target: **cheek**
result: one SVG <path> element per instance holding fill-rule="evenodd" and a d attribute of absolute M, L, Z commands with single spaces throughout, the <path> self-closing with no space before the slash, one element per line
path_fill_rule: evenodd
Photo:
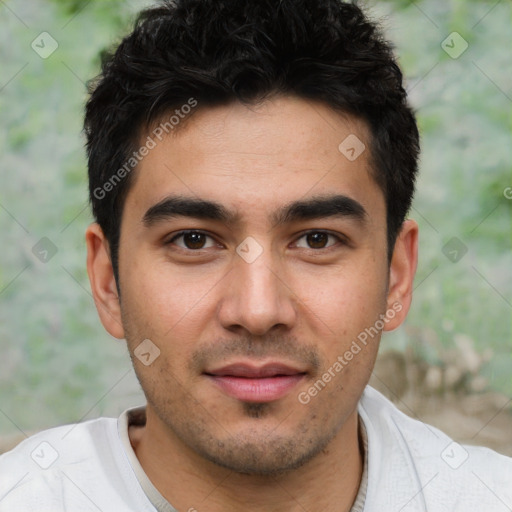
<path fill-rule="evenodd" d="M 168 262 L 155 261 L 135 254 L 131 257 L 130 266 L 126 266 L 121 277 L 122 287 L 121 291 L 124 322 L 127 326 L 127 340 L 131 336 L 134 344 L 137 338 L 149 338 L 157 344 L 162 352 L 171 353 L 175 356 L 194 348 L 188 346 L 187 340 L 192 339 L 197 340 L 205 322 L 214 312 L 213 291 L 219 276 L 184 268 L 173 266 Z"/>
<path fill-rule="evenodd" d="M 316 318 L 332 336 L 356 336 L 362 330 L 373 325 L 386 304 L 386 282 L 385 277 L 382 273 L 369 265 L 362 265 L 360 270 L 356 266 L 340 268 L 333 272 L 311 274 L 295 284 L 297 294 L 305 306 L 305 314 L 312 318 Z"/>
<path fill-rule="evenodd" d="M 307 281 L 303 281 L 301 291 L 308 306 L 304 308 L 303 317 L 308 324 L 307 331 L 314 333 L 322 361 L 322 374 L 316 377 L 330 382 L 329 389 L 322 400 L 331 403 L 338 403 L 341 397 L 350 403 L 358 398 L 357 394 L 367 383 L 376 358 L 381 333 L 375 326 L 380 314 L 386 310 L 386 280 L 378 269 L 362 265 L 367 271 L 356 272 L 356 267 L 340 269 L 335 275 L 310 277 Z"/>

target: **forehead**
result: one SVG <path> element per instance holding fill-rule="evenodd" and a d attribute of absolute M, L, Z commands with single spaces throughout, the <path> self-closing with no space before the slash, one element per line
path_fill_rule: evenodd
<path fill-rule="evenodd" d="M 130 204 L 130 211 L 144 212 L 170 195 L 181 195 L 222 202 L 242 222 L 245 216 L 263 209 L 270 213 L 284 204 L 308 196 L 342 194 L 374 209 L 384 205 L 383 194 L 372 177 L 370 170 L 369 131 L 364 122 L 348 115 L 341 115 L 322 104 L 293 97 L 279 97 L 251 107 L 236 103 L 225 106 L 198 108 L 190 119 L 185 119 L 182 127 L 159 139 L 149 132 L 156 144 L 138 164 L 126 202 Z M 149 135 L 144 133 L 143 140 Z"/>

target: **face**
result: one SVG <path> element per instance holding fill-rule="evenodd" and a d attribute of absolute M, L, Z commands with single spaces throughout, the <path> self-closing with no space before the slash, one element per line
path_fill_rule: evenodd
<path fill-rule="evenodd" d="M 403 318 L 396 303 L 405 289 L 399 263 L 390 268 L 387 260 L 385 199 L 370 173 L 368 131 L 362 122 L 335 113 L 323 105 L 286 96 L 249 108 L 239 104 L 199 110 L 179 132 L 162 139 L 139 164 L 124 206 L 119 255 L 120 307 L 99 308 L 103 323 L 114 336 L 126 338 L 136 372 L 148 401 L 147 415 L 164 428 L 176 443 L 215 463 L 243 474 L 275 474 L 300 466 L 321 452 L 355 414 L 357 403 L 371 373 L 382 328 L 394 328 Z M 367 148 L 357 158 L 340 143 L 359 139 Z M 380 317 L 393 308 L 393 319 Z"/>

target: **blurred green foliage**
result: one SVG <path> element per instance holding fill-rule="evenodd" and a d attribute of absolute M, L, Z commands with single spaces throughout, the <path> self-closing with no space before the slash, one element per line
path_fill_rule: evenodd
<path fill-rule="evenodd" d="M 104 414 L 113 415 L 142 400 L 124 345 L 106 334 L 98 320 L 85 271 L 84 231 L 91 218 L 87 202 L 86 166 L 81 131 L 87 81 L 99 72 L 99 52 L 117 43 L 133 21 L 133 14 L 150 2 L 59 0 L 32 2 L 13 1 L 0 3 L 0 160 L 2 172 L 0 194 L 0 227 L 2 246 L 0 262 L 0 433 L 34 429 Z M 512 185 L 512 146 L 511 142 L 512 84 L 510 80 L 512 36 L 510 2 L 428 0 L 418 1 L 369 2 L 371 16 L 382 21 L 388 38 L 395 42 L 412 104 L 417 111 L 422 135 L 421 175 L 411 216 L 420 223 L 420 259 L 412 308 L 405 327 L 383 337 L 383 348 L 412 346 L 428 360 L 435 362 L 439 352 L 414 333 L 428 329 L 444 347 L 450 346 L 456 333 L 469 335 L 480 352 L 491 346 L 494 356 L 485 369 L 491 386 L 512 396 L 511 373 L 512 311 L 512 200 L 504 197 L 504 190 Z M 60 46 L 49 58 L 41 59 L 30 46 L 43 30 L 49 32 Z M 440 43 L 455 30 L 470 44 L 458 59 L 450 58 Z M 32 247 L 43 237 L 48 237 L 59 250 L 46 265 L 33 256 Z M 455 264 L 443 254 L 444 243 L 456 236 L 469 251 Z"/>

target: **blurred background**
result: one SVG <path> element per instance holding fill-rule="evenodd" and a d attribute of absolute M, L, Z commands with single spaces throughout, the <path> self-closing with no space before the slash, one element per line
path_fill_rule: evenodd
<path fill-rule="evenodd" d="M 420 256 L 412 308 L 405 326 L 383 337 L 379 359 L 371 382 L 410 415 L 444 429 L 458 441 L 487 445 L 512 456 L 512 52 L 512 7 L 510 1 L 444 0 L 366 2 L 368 12 L 383 23 L 387 37 L 395 43 L 412 105 L 416 109 L 422 137 L 421 175 L 411 216 L 420 224 Z M 39 429 L 101 416 L 118 416 L 125 408 L 143 403 L 143 397 L 131 367 L 124 343 L 109 336 L 99 323 L 86 273 L 84 231 L 92 220 L 87 199 L 87 182 L 82 123 L 87 81 L 99 72 L 99 52 L 119 41 L 130 28 L 135 13 L 152 2 L 115 0 L 0 0 L 0 420 L 0 451 Z"/>

